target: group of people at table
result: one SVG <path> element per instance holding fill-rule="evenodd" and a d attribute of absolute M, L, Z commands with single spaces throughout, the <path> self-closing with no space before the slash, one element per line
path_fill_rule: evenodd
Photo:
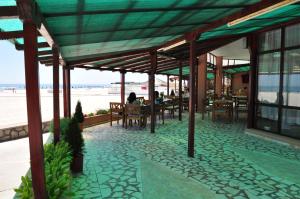
<path fill-rule="evenodd" d="M 129 125 L 133 126 L 133 121 L 141 127 L 145 127 L 147 123 L 147 118 L 150 116 L 151 112 L 150 108 L 151 102 L 150 100 L 145 100 L 144 97 L 137 97 L 135 93 L 131 92 L 127 99 L 126 104 L 117 103 L 113 102 L 110 103 L 111 117 L 111 126 L 113 121 L 115 118 L 119 124 L 119 119 L 122 119 L 123 126 L 127 127 Z M 179 108 L 179 102 L 178 98 L 175 94 L 174 90 L 172 90 L 169 96 L 164 96 L 163 93 L 159 94 L 159 92 L 155 90 L 155 96 L 154 100 L 155 106 L 155 113 L 164 124 L 164 112 L 169 110 L 170 117 L 174 118 L 175 113 Z"/>
<path fill-rule="evenodd" d="M 113 120 L 116 119 L 118 124 L 120 119 L 122 119 L 122 123 L 126 129 L 128 125 L 133 126 L 133 121 L 141 127 L 145 127 L 147 123 L 147 119 L 151 113 L 150 107 L 151 103 L 150 100 L 145 100 L 144 97 L 137 97 L 135 93 L 131 92 L 129 95 L 125 104 L 113 102 L 110 103 L 111 117 L 111 126 Z M 231 122 L 235 111 L 236 119 L 238 119 L 238 115 L 240 111 L 246 112 L 248 109 L 248 101 L 247 97 L 245 93 L 236 93 L 235 95 L 219 96 L 213 95 L 212 97 L 206 98 L 203 102 L 202 119 L 204 119 L 204 114 L 212 112 L 212 120 L 215 121 L 219 115 L 225 116 Z M 164 115 L 165 111 L 168 111 L 171 118 L 175 118 L 175 112 L 179 110 L 179 98 L 175 94 L 174 90 L 172 90 L 169 96 L 160 95 L 158 91 L 155 91 L 155 96 L 154 100 L 155 104 L 155 115 L 161 119 L 164 125 Z M 183 94 L 182 106 L 183 110 L 188 108 L 189 94 L 187 89 Z"/>

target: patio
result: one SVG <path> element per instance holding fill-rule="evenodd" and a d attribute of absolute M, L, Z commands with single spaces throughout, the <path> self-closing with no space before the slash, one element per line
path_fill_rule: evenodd
<path fill-rule="evenodd" d="M 300 170 L 300 151 L 286 146 L 264 140 L 244 134 L 245 123 L 241 122 L 230 124 L 219 122 L 212 122 L 208 117 L 201 121 L 201 115 L 196 113 L 195 142 L 195 158 L 187 158 L 187 138 L 188 116 L 184 113 L 182 122 L 167 119 L 164 125 L 158 124 L 156 134 L 149 134 L 149 129 L 139 130 L 133 128 L 126 130 L 115 124 L 111 127 L 107 124 L 86 129 L 84 133 L 86 145 L 84 174 L 74 178 L 72 190 L 75 194 L 74 198 L 175 198 L 198 198 L 300 198 Z"/>

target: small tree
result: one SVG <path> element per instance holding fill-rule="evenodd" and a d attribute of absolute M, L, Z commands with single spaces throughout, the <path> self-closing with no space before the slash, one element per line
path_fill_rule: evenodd
<path fill-rule="evenodd" d="M 65 140 L 69 145 L 73 156 L 81 155 L 83 152 L 84 144 L 84 140 L 82 136 L 82 134 L 77 121 L 75 118 L 72 118 L 70 122 L 69 123 L 68 129 L 66 130 L 64 138 Z"/>
<path fill-rule="evenodd" d="M 84 120 L 84 116 L 82 112 L 82 108 L 81 103 L 82 102 L 78 101 L 76 107 L 74 117 L 77 121 L 77 122 L 82 123 Z"/>

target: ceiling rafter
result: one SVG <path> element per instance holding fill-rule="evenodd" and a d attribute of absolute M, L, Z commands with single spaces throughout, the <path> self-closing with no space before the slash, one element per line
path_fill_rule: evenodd
<path fill-rule="evenodd" d="M 19 17 L 18 13 L 17 8 L 16 6 L 0 6 L 0 19 L 6 19 L 17 18 Z"/>
<path fill-rule="evenodd" d="M 87 64 L 99 61 L 103 61 L 102 60 L 115 58 L 127 56 L 137 54 L 145 53 L 149 52 L 152 48 L 144 48 L 146 49 L 141 49 L 130 51 L 114 53 L 110 53 L 95 57 L 81 59 L 67 62 L 67 65 L 71 66 L 83 64 Z"/>
<path fill-rule="evenodd" d="M 22 38 L 23 36 L 23 31 L 12 31 L 8 32 L 0 32 L 0 40 L 7 40 L 11 39 Z"/>

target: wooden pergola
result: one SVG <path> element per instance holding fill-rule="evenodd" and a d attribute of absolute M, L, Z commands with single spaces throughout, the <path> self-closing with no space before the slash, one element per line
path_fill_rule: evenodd
<path fill-rule="evenodd" d="M 254 106 L 255 101 L 254 97 L 257 59 L 257 34 L 261 31 L 284 24 L 299 22 L 299 16 L 300 6 L 293 1 L 281 12 L 269 11 L 267 16 L 261 15 L 249 17 L 254 14 L 286 1 L 279 0 L 221 1 L 201 1 L 194 3 L 188 0 L 177 0 L 155 1 L 151 6 L 145 1 L 124 1 L 116 3 L 109 1 L 90 1 L 86 4 L 84 0 L 66 2 L 62 1 L 28 0 L 17 0 L 15 4 L 4 5 L 0 4 L 0 22 L 5 19 L 6 25 L 0 25 L 0 39 L 10 40 L 15 46 L 17 50 L 24 50 L 29 134 L 32 178 L 35 198 L 47 198 L 46 194 L 43 155 L 43 146 L 41 130 L 41 114 L 40 107 L 38 63 L 53 67 L 54 141 L 59 142 L 59 118 L 59 66 L 63 66 L 63 95 L 64 117 L 71 117 L 70 102 L 70 70 L 77 68 L 105 71 L 118 71 L 121 75 L 121 101 L 125 103 L 124 94 L 125 88 L 124 84 L 126 72 L 147 73 L 149 77 L 150 99 L 154 99 L 155 74 L 162 74 L 166 71 L 179 68 L 179 90 L 182 90 L 182 67 L 189 66 L 189 88 L 190 92 L 189 105 L 188 146 L 188 157 L 194 157 L 195 110 L 196 98 L 196 78 L 201 74 L 206 73 L 207 64 L 200 60 L 205 60 L 204 54 L 243 37 L 247 37 L 250 54 L 250 92 L 249 105 Z M 155 133 L 155 107 L 154 100 L 151 100 L 151 133 Z M 248 111 L 248 127 L 253 126 L 254 111 Z M 247 19 L 239 25 L 227 25 L 230 23 L 243 18 Z M 198 90 L 203 88 L 203 78 L 197 78 Z M 182 97 L 179 91 L 180 107 Z M 181 107 L 178 117 L 181 121 Z M 21 27 L 15 28 L 19 22 Z"/>

